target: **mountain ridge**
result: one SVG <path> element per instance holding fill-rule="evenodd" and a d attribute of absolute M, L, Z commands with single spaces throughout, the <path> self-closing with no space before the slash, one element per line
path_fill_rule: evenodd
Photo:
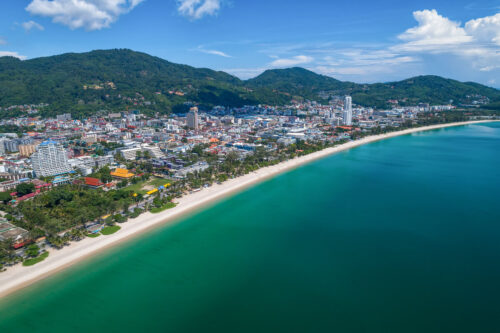
<path fill-rule="evenodd" d="M 140 96 L 152 104 L 139 106 L 153 112 L 185 111 L 185 102 L 193 102 L 207 108 L 216 105 L 235 107 L 245 105 L 268 104 L 284 105 L 294 99 L 305 99 L 325 101 L 332 96 L 350 94 L 356 104 L 381 108 L 388 106 L 388 100 L 398 100 L 401 105 L 423 102 L 434 104 L 445 104 L 452 100 L 456 104 L 469 102 L 466 96 L 474 95 L 487 97 L 491 102 L 500 102 L 500 90 L 472 82 L 463 82 L 431 75 L 419 76 L 400 81 L 369 84 L 345 82 L 298 67 L 268 70 L 250 80 L 242 80 L 225 72 L 173 63 L 158 57 L 126 49 L 112 49 L 78 53 L 71 53 L 25 60 L 9 57 L 0 57 L 0 108 L 12 105 L 46 103 L 50 104 L 48 115 L 70 111 L 84 115 L 102 109 L 110 111 L 137 106 L 135 100 Z M 2 111 L 2 117 L 7 115 Z"/>

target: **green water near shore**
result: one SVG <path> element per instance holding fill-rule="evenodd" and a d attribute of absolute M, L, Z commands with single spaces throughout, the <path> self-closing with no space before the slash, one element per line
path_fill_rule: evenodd
<path fill-rule="evenodd" d="M 275 178 L 228 199 L 171 227 L 159 229 L 117 247 L 0 301 L 0 332 L 400 332 L 500 332 L 500 123 L 494 123 L 445 129 L 395 138 L 367 145 L 332 156 Z"/>

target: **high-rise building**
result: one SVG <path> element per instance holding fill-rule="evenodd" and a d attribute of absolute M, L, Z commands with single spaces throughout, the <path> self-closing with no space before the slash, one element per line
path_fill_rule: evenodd
<path fill-rule="evenodd" d="M 198 130 L 199 126 L 198 109 L 197 107 L 192 107 L 187 115 L 187 126 L 192 129 Z"/>
<path fill-rule="evenodd" d="M 349 126 L 353 125 L 352 124 L 352 97 L 350 96 L 346 96 L 345 98 L 343 116 L 343 121 L 344 125 Z"/>
<path fill-rule="evenodd" d="M 18 147 L 20 155 L 24 157 L 28 157 L 32 155 L 36 150 L 36 144 L 22 144 L 18 146 Z"/>
<path fill-rule="evenodd" d="M 33 168 L 37 177 L 48 177 L 68 173 L 73 170 L 68 162 L 67 153 L 63 146 L 54 141 L 45 141 L 38 146 L 36 152 L 31 157 Z"/>

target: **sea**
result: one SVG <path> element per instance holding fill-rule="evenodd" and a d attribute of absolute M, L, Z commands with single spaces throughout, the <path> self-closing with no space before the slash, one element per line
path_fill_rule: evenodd
<path fill-rule="evenodd" d="M 500 332 L 500 122 L 442 129 L 402 136 L 361 146 L 317 161 L 276 177 L 188 216 L 171 226 L 160 227 L 106 251 L 0 300 L 0 332 L 262 332 L 420 332 Z"/>

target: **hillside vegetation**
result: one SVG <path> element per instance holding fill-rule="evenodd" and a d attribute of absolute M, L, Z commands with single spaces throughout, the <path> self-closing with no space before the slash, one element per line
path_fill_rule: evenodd
<path fill-rule="evenodd" d="M 283 105 L 293 99 L 304 99 L 325 100 L 334 95 L 351 94 L 355 103 L 367 106 L 385 107 L 388 100 L 397 99 L 402 105 L 423 102 L 435 104 L 453 103 L 468 103 L 468 96 L 486 96 L 493 102 L 500 102 L 500 91 L 475 83 L 464 83 L 435 76 L 422 76 L 398 82 L 378 84 L 359 84 L 344 82 L 300 68 L 269 70 L 253 79 L 245 81 L 223 72 L 177 64 L 142 53 L 121 49 L 117 50 L 101 50 L 78 54 L 72 53 L 23 61 L 10 57 L 0 57 L 0 107 L 5 108 L 12 105 L 48 103 L 50 107 L 42 108 L 42 116 L 49 116 L 69 111 L 77 117 L 100 111 L 108 112 L 136 108 L 149 112 L 184 112 L 187 108 L 184 102 L 193 102 L 205 107 L 220 105 L 231 107 L 261 104 Z M 17 116 L 19 111 L 1 110 L 1 117 Z"/>

